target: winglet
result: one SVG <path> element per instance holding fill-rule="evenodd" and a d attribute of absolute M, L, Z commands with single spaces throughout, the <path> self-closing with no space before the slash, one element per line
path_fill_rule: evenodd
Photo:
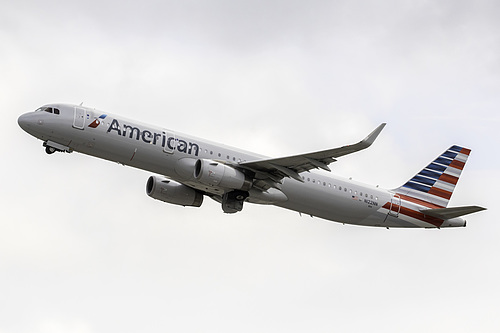
<path fill-rule="evenodd" d="M 364 139 L 360 142 L 361 145 L 365 148 L 366 148 L 372 145 L 375 140 L 379 135 L 383 129 L 386 125 L 386 123 L 383 123 L 380 125 L 374 130 Z"/>

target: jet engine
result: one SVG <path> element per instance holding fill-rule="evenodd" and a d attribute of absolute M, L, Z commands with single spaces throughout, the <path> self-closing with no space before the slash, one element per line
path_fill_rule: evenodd
<path fill-rule="evenodd" d="M 187 186 L 165 178 L 156 176 L 152 176 L 147 180 L 146 191 L 147 195 L 155 199 L 169 203 L 178 205 L 200 207 L 203 201 L 203 194 L 196 190 Z"/>
<path fill-rule="evenodd" d="M 208 186 L 214 186 L 229 189 L 247 191 L 252 187 L 252 181 L 244 173 L 232 167 L 212 160 L 198 159 L 195 164 L 194 177 L 201 183 Z"/>

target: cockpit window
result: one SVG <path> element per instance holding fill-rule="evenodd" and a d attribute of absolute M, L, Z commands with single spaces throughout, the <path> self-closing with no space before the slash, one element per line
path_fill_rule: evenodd
<path fill-rule="evenodd" d="M 59 109 L 50 107 L 42 107 L 38 108 L 35 112 L 44 111 L 49 113 L 53 113 L 59 115 L 60 113 Z"/>

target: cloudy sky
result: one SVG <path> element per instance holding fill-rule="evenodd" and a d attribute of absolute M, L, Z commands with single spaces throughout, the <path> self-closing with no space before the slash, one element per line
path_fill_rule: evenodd
<path fill-rule="evenodd" d="M 500 8 L 498 1 L 202 1 L 198 0 L 176 1 L 0 1 L 0 102 L 3 118 L 0 214 L 0 333 L 49 332 L 364 332 L 498 332 L 500 325 L 499 213 L 495 197 L 500 187 L 499 129 L 500 85 Z M 146 197 L 145 186 L 149 173 L 74 153 L 46 155 L 40 143 L 17 126 L 17 116 L 49 102 L 79 103 L 274 157 L 329 148 L 358 141 L 383 121 L 389 123 L 371 149 L 341 159 L 331 167 L 335 174 L 387 188 L 398 187 L 453 143 L 473 149 L 450 205 L 482 205 L 490 210 L 469 216 L 467 228 L 451 230 L 391 230 L 336 224 L 273 207 L 246 205 L 243 212 L 225 216 L 218 204 L 207 199 L 200 209 L 171 206 Z"/>

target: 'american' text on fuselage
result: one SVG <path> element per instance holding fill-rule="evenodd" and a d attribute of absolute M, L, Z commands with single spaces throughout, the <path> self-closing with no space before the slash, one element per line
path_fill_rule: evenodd
<path fill-rule="evenodd" d="M 198 156 L 199 152 L 199 145 L 195 143 L 177 139 L 173 136 L 169 136 L 164 132 L 159 133 L 146 130 L 142 130 L 137 127 L 124 124 L 121 126 L 117 119 L 113 119 L 107 130 L 108 133 L 115 131 L 120 136 L 126 137 L 128 132 L 129 139 L 141 140 L 146 143 L 156 145 L 161 142 L 161 147 L 165 148 L 166 147 L 171 150 L 176 150 L 180 152 L 193 155 Z"/>

